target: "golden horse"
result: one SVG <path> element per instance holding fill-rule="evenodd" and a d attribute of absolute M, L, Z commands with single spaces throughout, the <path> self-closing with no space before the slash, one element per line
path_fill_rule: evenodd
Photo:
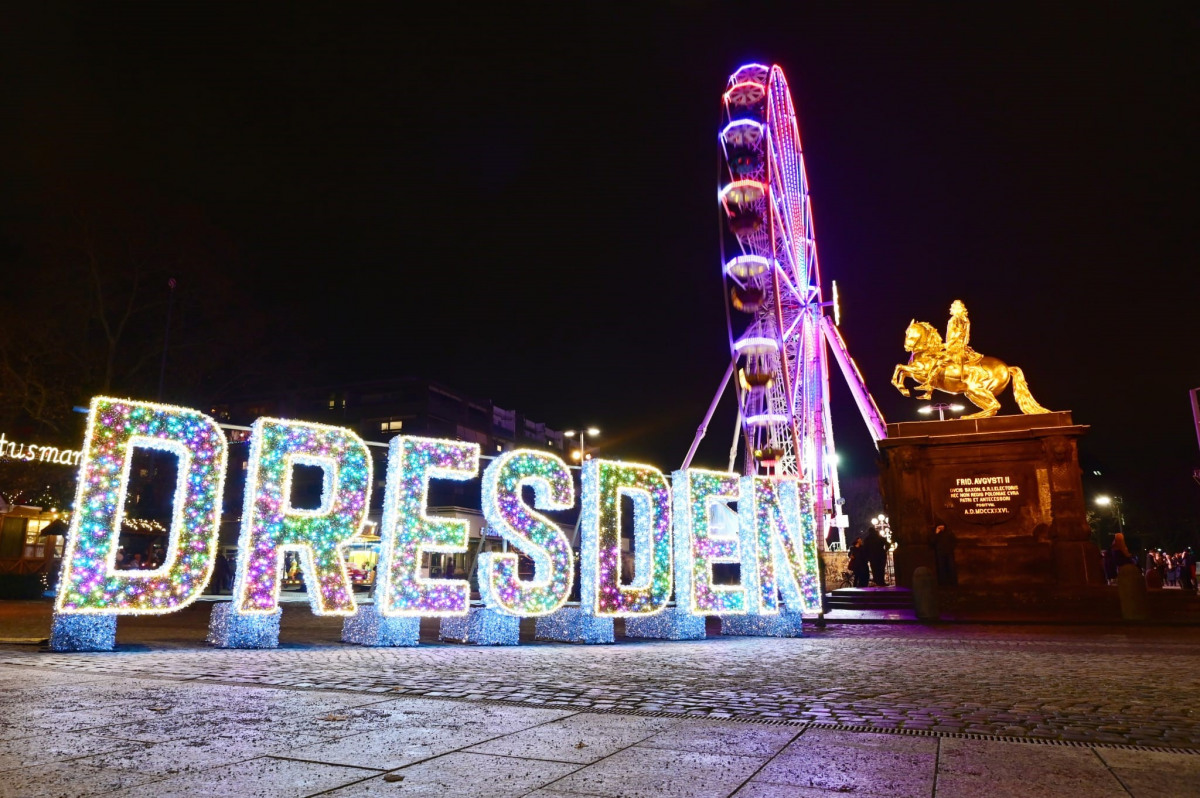
<path fill-rule="evenodd" d="M 922 398 L 930 399 L 934 389 L 953 394 L 962 394 L 981 410 L 963 418 L 990 417 L 996 415 L 1001 405 L 995 394 L 1001 393 L 1012 381 L 1014 398 L 1023 414 L 1037 414 L 1051 412 L 1037 403 L 1033 398 L 1021 369 L 1007 364 L 995 357 L 983 356 L 975 362 L 962 365 L 947 361 L 942 355 L 944 348 L 940 333 L 931 323 L 913 321 L 907 327 L 904 349 L 911 354 L 909 363 L 896 365 L 891 383 L 906 397 L 911 395 L 905 384 L 906 378 L 912 378 L 919 386 L 929 388 Z"/>

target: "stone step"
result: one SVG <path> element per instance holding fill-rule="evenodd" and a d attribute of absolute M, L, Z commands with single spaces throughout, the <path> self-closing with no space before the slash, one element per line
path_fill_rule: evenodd
<path fill-rule="evenodd" d="M 861 612 L 867 611 L 902 612 L 912 612 L 913 608 L 911 593 L 908 589 L 890 587 L 892 588 L 842 588 L 826 594 L 826 604 L 831 611 L 835 610 Z"/>
<path fill-rule="evenodd" d="M 831 608 L 863 610 L 868 609 L 913 609 L 913 601 L 879 600 L 846 600 L 833 597 L 828 599 L 827 606 Z"/>
<path fill-rule="evenodd" d="M 910 607 L 906 610 L 897 609 L 883 610 L 861 610 L 833 609 L 823 616 L 825 622 L 832 624 L 903 624 L 919 622 L 915 614 Z"/>

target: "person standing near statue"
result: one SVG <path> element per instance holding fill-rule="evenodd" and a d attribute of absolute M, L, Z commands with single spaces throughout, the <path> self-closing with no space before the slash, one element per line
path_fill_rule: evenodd
<path fill-rule="evenodd" d="M 871 583 L 876 586 L 886 586 L 886 579 L 885 575 L 888 546 L 886 541 L 877 527 L 873 527 L 868 533 L 864 542 L 865 555 L 871 572 Z"/>
<path fill-rule="evenodd" d="M 849 563 L 849 568 L 853 575 L 853 587 L 858 588 L 866 588 L 869 583 L 869 567 L 863 538 L 856 539 L 850 548 Z"/>
<path fill-rule="evenodd" d="M 949 530 L 945 524 L 938 523 L 935 527 L 931 546 L 934 550 L 938 585 L 944 587 L 957 586 L 957 575 L 955 559 L 957 540 L 953 532 Z"/>

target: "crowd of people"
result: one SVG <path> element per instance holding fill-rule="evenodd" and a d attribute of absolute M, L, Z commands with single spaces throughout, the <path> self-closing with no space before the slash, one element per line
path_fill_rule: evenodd
<path fill-rule="evenodd" d="M 886 572 L 887 556 L 894 547 L 889 535 L 885 535 L 878 526 L 873 526 L 865 535 L 856 539 L 849 548 L 849 566 L 854 587 L 864 588 L 870 586 L 882 587 L 887 585 Z M 934 528 L 930 545 L 934 556 L 938 585 L 949 587 L 958 585 L 958 580 L 955 553 L 957 546 L 957 538 L 944 523 L 937 523 Z"/>
<path fill-rule="evenodd" d="M 1143 553 L 1140 558 L 1131 552 L 1127 544 L 1123 533 L 1116 533 L 1109 549 L 1102 551 L 1104 572 L 1108 582 L 1116 582 L 1119 568 L 1126 565 L 1136 566 L 1145 575 L 1149 587 L 1177 587 L 1184 590 L 1195 591 L 1197 587 L 1196 574 L 1196 555 L 1190 547 L 1178 552 L 1172 553 L 1161 550 L 1150 550 Z"/>
<path fill-rule="evenodd" d="M 849 568 L 853 575 L 854 587 L 881 586 L 886 586 L 886 568 L 887 556 L 890 549 L 890 542 L 882 533 L 878 527 L 872 527 L 865 536 L 857 538 L 849 548 Z"/>
<path fill-rule="evenodd" d="M 162 566 L 163 558 L 163 552 L 160 546 L 154 546 L 144 553 L 126 554 L 123 548 L 118 550 L 116 557 L 116 565 L 118 570 L 155 570 Z"/>

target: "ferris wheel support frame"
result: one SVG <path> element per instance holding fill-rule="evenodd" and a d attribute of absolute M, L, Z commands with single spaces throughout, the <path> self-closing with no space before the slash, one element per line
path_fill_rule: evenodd
<path fill-rule="evenodd" d="M 850 354 L 840 331 L 830 316 L 824 316 L 821 321 L 821 331 L 841 370 L 855 400 L 856 404 L 875 444 L 886 437 L 886 423 L 881 412 L 867 388 L 861 373 Z"/>

